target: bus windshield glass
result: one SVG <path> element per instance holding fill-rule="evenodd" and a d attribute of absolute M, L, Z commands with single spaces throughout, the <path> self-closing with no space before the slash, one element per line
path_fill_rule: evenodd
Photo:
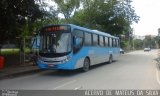
<path fill-rule="evenodd" d="M 53 32 L 55 33 L 45 34 L 41 34 L 40 38 L 41 42 L 40 47 L 40 53 L 52 53 L 63 54 L 71 51 L 71 33 L 61 32 Z"/>

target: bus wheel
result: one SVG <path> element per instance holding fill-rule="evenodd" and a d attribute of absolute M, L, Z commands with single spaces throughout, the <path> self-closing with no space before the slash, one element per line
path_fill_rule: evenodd
<path fill-rule="evenodd" d="M 88 58 L 85 58 L 83 65 L 83 69 L 82 69 L 84 72 L 88 71 L 90 66 L 90 62 Z"/>
<path fill-rule="evenodd" d="M 112 63 L 113 62 L 113 58 L 111 54 L 109 58 L 109 63 Z"/>

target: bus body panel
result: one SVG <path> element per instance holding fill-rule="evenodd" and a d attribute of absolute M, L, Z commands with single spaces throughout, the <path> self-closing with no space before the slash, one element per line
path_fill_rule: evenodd
<path fill-rule="evenodd" d="M 113 56 L 113 60 L 118 60 L 118 58 L 120 55 L 120 50 L 119 52 L 120 48 L 113 48 L 114 51 Z"/>
<path fill-rule="evenodd" d="M 87 56 L 88 57 L 90 61 L 90 65 L 94 65 L 102 62 L 106 62 L 107 60 L 107 53 L 106 48 L 102 48 L 90 47 L 83 47 L 78 53 L 73 56 L 73 61 L 75 64 L 75 69 L 83 67 L 84 60 Z"/>
<path fill-rule="evenodd" d="M 83 67 L 83 63 L 85 58 L 88 57 L 90 60 L 90 65 L 94 65 L 105 62 L 109 61 L 109 56 L 111 55 L 113 56 L 113 60 L 117 60 L 119 55 L 119 52 L 117 50 L 120 48 L 116 48 L 112 49 L 114 48 L 110 48 L 94 47 L 83 47 L 80 51 L 80 52 L 73 56 L 73 59 L 76 65 L 75 64 L 75 69 Z"/>

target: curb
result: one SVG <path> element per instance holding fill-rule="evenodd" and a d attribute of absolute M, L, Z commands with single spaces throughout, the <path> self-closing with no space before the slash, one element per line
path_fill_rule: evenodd
<path fill-rule="evenodd" d="M 7 79 L 9 79 L 17 77 L 24 76 L 34 73 L 36 73 L 44 71 L 45 70 L 36 69 L 32 69 L 34 70 L 29 70 L 25 71 L 12 73 L 3 75 L 4 76 L 0 76 L 0 80 Z"/>

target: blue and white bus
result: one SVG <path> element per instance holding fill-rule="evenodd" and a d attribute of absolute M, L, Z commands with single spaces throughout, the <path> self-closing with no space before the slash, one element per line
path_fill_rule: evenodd
<path fill-rule="evenodd" d="M 112 61 L 117 59 L 120 54 L 120 49 L 119 38 L 106 33 L 95 30 L 92 30 L 78 26 L 71 24 L 63 24 L 61 25 L 49 25 L 42 28 L 41 29 L 38 34 L 40 42 L 39 50 L 39 54 L 37 62 L 38 66 L 42 69 L 59 69 L 72 70 L 80 68 L 84 71 L 88 71 L 90 67 L 90 66 L 104 62 L 108 62 L 111 63 Z"/>

